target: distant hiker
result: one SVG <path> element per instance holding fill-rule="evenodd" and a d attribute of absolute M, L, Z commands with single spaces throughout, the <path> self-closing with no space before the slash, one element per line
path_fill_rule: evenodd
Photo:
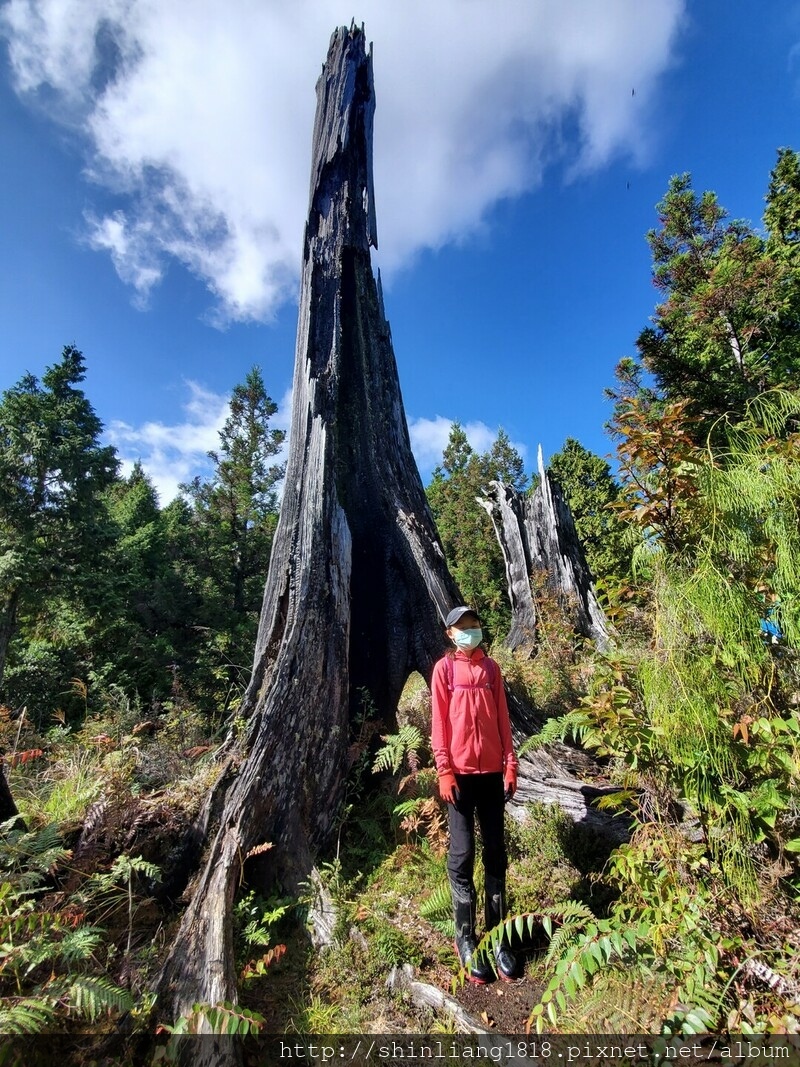
<path fill-rule="evenodd" d="M 504 802 L 513 796 L 517 783 L 517 765 L 501 671 L 495 661 L 486 656 L 480 646 L 483 638 L 479 616 L 473 609 L 462 605 L 451 610 L 446 619 L 447 634 L 455 646 L 434 667 L 432 678 L 432 747 L 439 779 L 439 793 L 448 806 L 450 837 L 447 867 L 453 898 L 457 952 L 470 980 L 482 984 L 492 979 L 492 967 L 484 960 L 476 960 L 476 893 L 473 879 L 475 851 L 475 814 L 480 824 L 485 881 L 485 923 L 488 930 L 506 917 L 505 883 L 507 863 L 504 833 Z M 516 958 L 502 938 L 494 951 L 499 976 L 509 981 L 516 976 Z"/>

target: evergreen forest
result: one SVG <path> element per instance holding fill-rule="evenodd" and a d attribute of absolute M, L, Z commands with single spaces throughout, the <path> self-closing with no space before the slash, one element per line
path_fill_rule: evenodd
<path fill-rule="evenodd" d="M 648 236 L 658 303 L 634 347 L 608 374 L 614 467 L 569 435 L 547 467 L 569 504 L 614 639 L 603 653 L 574 633 L 569 612 L 538 573 L 530 575 L 539 614 L 535 650 L 507 651 L 502 640 L 512 625 L 503 558 L 488 515 L 475 499 L 491 479 L 529 493 L 535 486 L 505 432 L 486 453 L 475 452 L 458 422 L 426 491 L 451 573 L 465 598 L 480 611 L 490 645 L 512 691 L 543 723 L 522 749 L 572 752 L 580 772 L 611 787 L 600 802 L 622 827 L 616 841 L 602 840 L 546 804 L 508 814 L 510 935 L 525 957 L 525 979 L 502 991 L 475 992 L 459 977 L 446 868 L 446 818 L 429 749 L 430 700 L 423 678 L 410 677 L 393 723 L 379 722 L 367 691 L 351 739 L 351 764 L 334 847 L 317 868 L 337 915 L 329 946 L 315 950 L 305 932 L 314 889 L 296 894 L 242 880 L 234 907 L 233 939 L 240 982 L 238 1003 L 199 1004 L 183 1019 L 164 1018 L 154 990 L 197 859 L 185 842 L 220 769 L 219 752 L 246 739 L 239 705 L 250 675 L 266 571 L 279 512 L 284 434 L 270 424 L 277 410 L 258 367 L 235 387 L 209 470 L 163 505 L 141 464 L 126 476 L 85 391 L 85 356 L 71 345 L 47 368 L 4 387 L 0 411 L 0 1034 L 71 1034 L 88 1063 L 105 1041 L 159 1038 L 162 1062 L 175 1056 L 171 1040 L 202 1027 L 228 1032 L 318 1034 L 458 1032 L 457 1016 L 387 990 L 387 979 L 405 964 L 487 1025 L 508 1033 L 798 1034 L 800 1027 L 800 154 L 781 148 L 767 185 L 762 225 L 731 219 L 713 192 L 697 192 L 688 173 L 671 178 Z"/>

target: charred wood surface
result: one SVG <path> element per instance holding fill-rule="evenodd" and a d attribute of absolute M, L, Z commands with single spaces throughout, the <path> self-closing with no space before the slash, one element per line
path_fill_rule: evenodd
<path fill-rule="evenodd" d="M 328 842 L 342 794 L 350 738 L 349 726 L 364 690 L 389 724 L 408 673 L 417 669 L 427 678 L 446 645 L 441 620 L 457 599 L 411 451 L 388 323 L 370 261 L 370 246 L 377 246 L 371 156 L 374 101 L 372 63 L 361 30 L 341 28 L 334 33 L 317 89 L 309 215 L 305 231 L 295 367 L 290 451 L 280 517 L 268 572 L 252 677 L 241 711 L 248 721 L 247 754 L 226 793 L 221 820 L 160 981 L 160 991 L 177 1016 L 197 1001 L 209 1003 L 236 999 L 229 914 L 249 854 L 260 845 L 271 843 L 269 874 L 290 887 L 309 874 L 314 856 Z"/>
<path fill-rule="evenodd" d="M 191 898 L 157 984 L 163 1007 L 176 1019 L 197 1003 L 213 1004 L 237 999 L 230 914 L 236 890 L 246 875 L 257 883 L 279 882 L 289 890 L 308 879 L 315 859 L 330 841 L 343 794 L 353 722 L 359 717 L 364 692 L 389 728 L 393 727 L 397 702 L 408 675 L 417 669 L 429 682 L 433 666 L 447 645 L 441 620 L 460 597 L 449 573 L 411 450 L 390 333 L 379 282 L 373 275 L 369 249 L 377 246 L 371 155 L 374 98 L 372 62 L 361 30 L 341 28 L 334 33 L 317 87 L 309 214 L 305 228 L 293 390 L 292 430 L 284 493 L 268 571 L 251 680 L 240 713 L 248 725 L 242 758 L 229 748 L 227 769 L 195 828 L 210 833 L 203 864 L 187 895 Z M 512 718 L 519 733 L 537 728 L 531 712 L 512 699 Z M 321 940 L 330 935 L 331 908 L 322 894 L 317 923 Z"/>
<path fill-rule="evenodd" d="M 19 815 L 19 813 L 6 777 L 5 770 L 5 765 L 0 757 L 0 822 L 5 822 Z M 19 824 L 24 825 L 21 820 Z"/>

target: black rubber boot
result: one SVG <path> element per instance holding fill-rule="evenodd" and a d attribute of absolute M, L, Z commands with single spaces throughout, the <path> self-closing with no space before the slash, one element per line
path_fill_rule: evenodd
<path fill-rule="evenodd" d="M 485 921 L 487 931 L 492 929 L 505 919 L 505 881 L 487 875 L 485 882 Z M 508 944 L 504 933 L 494 948 L 494 956 L 498 975 L 502 980 L 511 981 L 518 977 L 518 963 L 515 955 Z"/>
<path fill-rule="evenodd" d="M 486 958 L 476 959 L 475 915 L 475 896 L 474 891 L 451 885 L 455 923 L 455 947 L 462 966 L 466 971 L 469 981 L 478 984 L 485 984 L 492 980 L 493 972 Z"/>

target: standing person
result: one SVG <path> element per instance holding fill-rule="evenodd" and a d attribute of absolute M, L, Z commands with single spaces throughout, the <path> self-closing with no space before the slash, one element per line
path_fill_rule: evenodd
<path fill-rule="evenodd" d="M 447 633 L 455 647 L 436 663 L 432 677 L 432 747 L 438 775 L 440 795 L 448 807 L 450 838 L 447 864 L 454 909 L 457 953 L 471 981 L 483 984 L 492 978 L 492 967 L 484 960 L 476 960 L 476 893 L 473 879 L 475 851 L 475 814 L 481 829 L 485 885 L 485 922 L 488 930 L 505 918 L 505 882 L 507 862 L 504 834 L 504 802 L 513 796 L 517 783 L 517 761 L 513 747 L 508 710 L 500 668 L 480 647 L 483 635 L 476 611 L 464 605 L 453 608 L 446 618 Z M 511 981 L 516 975 L 516 958 L 502 938 L 494 950 L 499 977 Z"/>

